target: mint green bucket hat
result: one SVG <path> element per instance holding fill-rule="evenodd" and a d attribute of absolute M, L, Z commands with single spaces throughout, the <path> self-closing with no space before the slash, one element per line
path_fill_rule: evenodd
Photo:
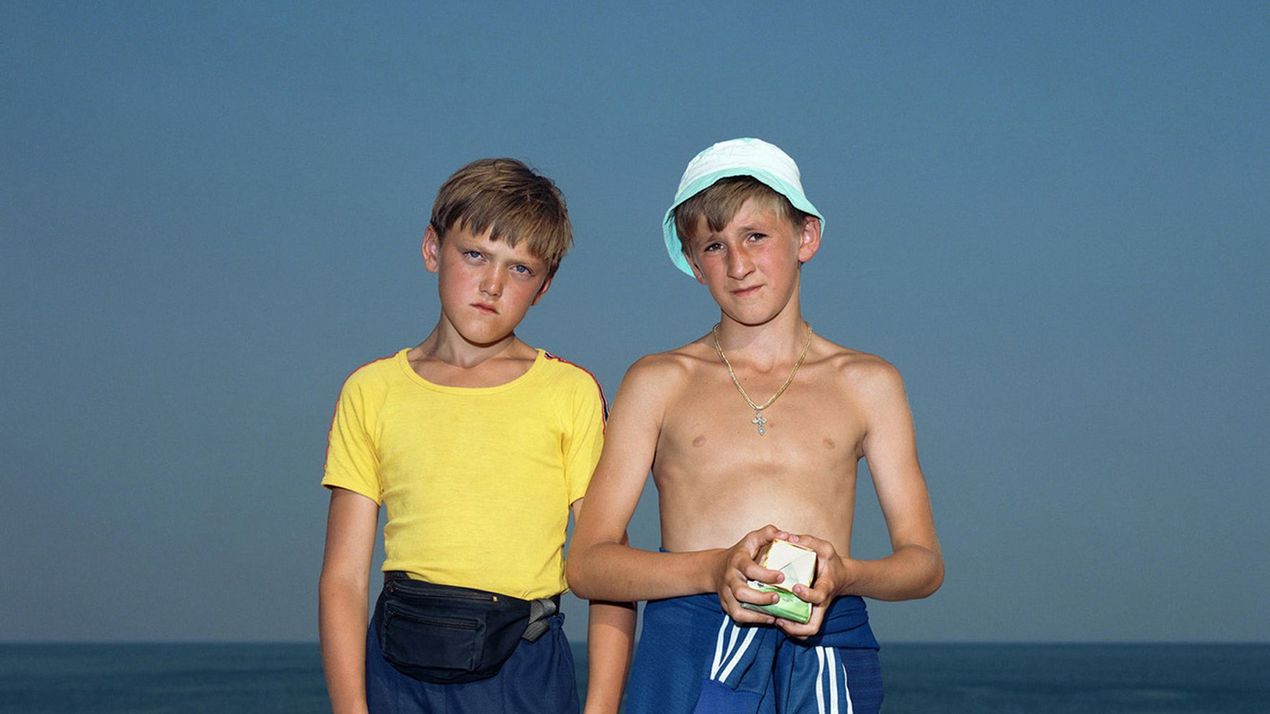
<path fill-rule="evenodd" d="M 683 175 L 673 203 L 666 213 L 663 224 L 664 241 L 671 260 L 682 272 L 692 276 L 693 272 L 684 252 L 675 226 L 674 211 L 682 203 L 724 178 L 749 175 L 786 197 L 796 209 L 820 218 L 823 233 L 824 217 L 805 196 L 801 183 L 799 170 L 793 159 L 777 146 L 756 138 L 738 138 L 717 143 L 697 154 L 689 163 Z"/>

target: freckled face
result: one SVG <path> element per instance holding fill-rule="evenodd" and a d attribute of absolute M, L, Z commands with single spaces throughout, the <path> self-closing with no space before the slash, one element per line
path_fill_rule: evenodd
<path fill-rule="evenodd" d="M 689 258 L 698 281 L 707 286 L 715 300 L 729 317 L 743 324 L 762 324 L 779 314 L 794 296 L 799 285 L 799 265 L 813 257 L 819 245 L 819 223 L 813 219 L 808 220 L 801 231 L 760 202 L 751 199 L 746 201 L 724 229 L 716 233 L 711 232 L 703 217 L 690 243 Z"/>
<path fill-rule="evenodd" d="M 438 275 L 438 286 L 443 316 L 466 341 L 478 345 L 492 344 L 510 335 L 525 316 L 527 310 L 545 294 L 550 284 L 547 264 L 529 252 L 526 241 L 521 241 L 513 249 L 506 241 L 489 239 L 489 232 L 478 236 L 465 229 L 456 227 L 448 230 L 443 240 L 429 227 L 423 242 L 423 254 L 426 268 Z"/>

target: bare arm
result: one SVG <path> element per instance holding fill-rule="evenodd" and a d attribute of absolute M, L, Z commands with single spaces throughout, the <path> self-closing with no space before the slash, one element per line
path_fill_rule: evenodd
<path fill-rule="evenodd" d="M 927 488 L 918 460 L 912 417 L 900 374 L 891 365 L 883 364 L 864 379 L 861 394 L 868 417 L 868 428 L 863 447 L 890 536 L 892 554 L 879 560 L 850 562 L 850 582 L 842 586 L 842 592 L 886 600 L 902 600 L 928 597 L 942 585 L 944 569 Z"/>
<path fill-rule="evenodd" d="M 935 592 L 943 582 L 944 566 L 934 525 L 929 496 L 917 457 L 912 419 L 899 373 L 889 364 L 881 363 L 870 368 L 860 380 L 859 396 L 867 417 L 868 429 L 863 445 L 890 537 L 893 553 L 881 559 L 863 560 L 841 557 L 830 542 L 808 535 L 790 536 L 790 540 L 815 549 L 818 555 L 817 578 L 813 588 L 795 585 L 794 594 L 813 604 L 812 620 L 804 626 L 784 620 L 778 624 L 791 635 L 808 636 L 819 631 L 824 611 L 836 597 L 849 594 L 890 601 L 923 598 Z"/>
<path fill-rule="evenodd" d="M 588 683 L 584 714 L 596 714 L 619 711 L 626 678 L 629 668 L 633 646 L 636 620 L 636 607 L 634 602 L 618 602 L 594 601 L 589 604 L 587 644 L 588 664 Z M 580 515 L 582 499 L 572 504 L 575 523 Z"/>
<path fill-rule="evenodd" d="M 743 584 L 748 577 L 772 582 L 780 573 L 758 567 L 753 558 L 758 547 L 777 531 L 772 526 L 755 532 L 732 548 L 682 553 L 656 553 L 632 548 L 624 542 L 626 528 L 633 513 L 654 458 L 666 396 L 679 378 L 673 365 L 655 363 L 657 358 L 645 358 L 630 369 L 616 397 L 606 430 L 605 447 L 587 493 L 586 506 L 573 537 L 567 569 L 570 587 L 581 597 L 594 600 L 619 601 L 657 599 L 708 592 L 719 592 L 725 608 L 738 622 L 773 622 L 770 616 L 740 608 L 739 600 L 769 605 L 777 596 L 752 590 Z"/>
<path fill-rule="evenodd" d="M 369 498 L 345 489 L 332 488 L 324 558 L 319 584 L 319 627 L 323 665 L 334 714 L 361 714 L 367 712 L 364 663 L 369 576 L 378 517 L 378 505 Z"/>

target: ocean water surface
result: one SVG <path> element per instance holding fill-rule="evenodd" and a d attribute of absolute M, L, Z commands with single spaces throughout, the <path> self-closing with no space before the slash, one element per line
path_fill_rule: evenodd
<path fill-rule="evenodd" d="M 1270 713 L 1270 645 L 1208 645 L 890 644 L 882 649 L 887 712 L 1049 713 L 1053 712 Z M 269 713 L 316 713 L 329 711 L 316 644 L 0 644 L 0 712 L 18 714 L 228 712 L 232 714 Z M 575 644 L 580 690 L 585 690 L 585 647 Z"/>

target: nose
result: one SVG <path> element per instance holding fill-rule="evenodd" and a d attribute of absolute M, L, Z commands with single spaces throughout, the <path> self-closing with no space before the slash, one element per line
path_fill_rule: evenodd
<path fill-rule="evenodd" d="M 730 278 L 737 280 L 742 279 L 751 273 L 753 269 L 753 265 L 748 255 L 744 249 L 735 249 L 728 252 L 727 264 L 728 274 Z"/>
<path fill-rule="evenodd" d="M 481 276 L 480 287 L 481 292 L 492 297 L 497 297 L 501 295 L 503 283 L 503 277 L 501 271 L 494 267 L 490 268 Z"/>

